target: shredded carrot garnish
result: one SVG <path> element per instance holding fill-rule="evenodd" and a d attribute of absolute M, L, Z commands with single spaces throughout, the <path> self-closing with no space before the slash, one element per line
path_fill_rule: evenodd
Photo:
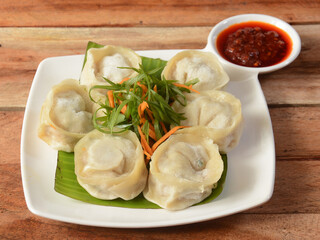
<path fill-rule="evenodd" d="M 152 115 L 153 115 L 152 111 L 148 108 L 146 108 L 146 111 L 148 115 L 152 122 L 153 125 L 154 123 L 154 119 Z"/>
<path fill-rule="evenodd" d="M 155 151 L 158 146 L 174 133 L 179 129 L 182 128 L 186 128 L 189 126 L 177 126 L 173 128 L 159 139 L 152 147 L 152 151 Z"/>
<path fill-rule="evenodd" d="M 144 151 L 145 157 L 146 155 L 145 162 L 146 166 L 149 162 L 151 158 L 151 156 L 148 152 Z"/>
<path fill-rule="evenodd" d="M 148 90 L 146 86 L 138 82 L 137 81 L 137 85 L 141 87 L 144 93 L 146 93 Z"/>
<path fill-rule="evenodd" d="M 108 90 L 102 102 L 98 102 L 101 106 L 98 110 L 102 109 L 106 116 L 94 118 L 95 128 L 102 132 L 107 132 L 103 129 L 108 128 L 111 130 L 117 126 L 124 128 L 123 131 L 134 128 L 140 140 L 146 163 L 148 163 L 157 147 L 179 129 L 187 126 L 178 126 L 170 130 L 170 124 L 180 125 L 180 121 L 184 119 L 183 115 L 169 108 L 175 100 L 179 100 L 183 96 L 183 92 L 189 92 L 191 91 L 199 93 L 191 84 L 172 83 L 174 81 L 162 79 L 147 72 L 143 68 L 139 69 L 132 68 L 139 74 L 133 78 L 127 77 L 123 78 L 118 84 L 111 84 L 111 86 L 95 86 L 90 90 L 98 88 Z M 167 81 L 162 85 L 162 80 Z M 178 89 L 183 90 L 178 92 Z M 130 109 L 134 107 L 136 109 Z M 55 128 L 55 126 L 50 127 Z"/>
<path fill-rule="evenodd" d="M 140 119 L 140 123 L 143 121 L 144 117 L 144 111 L 145 111 L 147 107 L 149 107 L 147 102 L 143 101 L 138 107 L 138 112 Z"/>
<path fill-rule="evenodd" d="M 114 102 L 113 91 L 111 90 L 110 89 L 107 93 L 108 98 L 110 107 L 114 108 L 115 106 Z"/>
<path fill-rule="evenodd" d="M 150 123 L 149 127 L 152 131 L 156 131 L 154 129 L 154 126 L 151 124 Z"/>
<path fill-rule="evenodd" d="M 150 157 L 153 153 L 153 152 L 151 148 L 147 142 L 143 133 L 140 126 L 138 126 L 138 130 L 141 137 L 141 144 L 145 151 L 149 153 Z"/>
<path fill-rule="evenodd" d="M 149 127 L 149 135 L 152 139 L 156 141 L 157 140 L 155 132 L 153 127 L 152 126 L 151 124 Z"/>
<path fill-rule="evenodd" d="M 145 156 L 146 154 L 147 159 L 150 159 L 151 157 L 151 155 L 146 151 L 144 151 Z"/>
<path fill-rule="evenodd" d="M 141 126 L 144 125 L 144 124 L 147 120 L 145 118 L 141 118 L 140 120 L 140 124 Z"/>
<path fill-rule="evenodd" d="M 125 113 L 127 109 L 127 105 L 126 105 L 121 109 L 121 113 L 125 114 Z"/>
<path fill-rule="evenodd" d="M 127 77 L 123 79 L 118 83 L 121 84 L 126 81 L 130 79 L 131 78 Z"/>
<path fill-rule="evenodd" d="M 160 122 L 160 124 L 165 134 L 166 132 L 167 134 L 167 130 L 163 122 Z"/>
<path fill-rule="evenodd" d="M 156 137 L 155 131 L 153 125 L 151 124 L 149 124 L 149 135 L 152 139 L 156 141 L 157 140 Z M 147 119 L 143 117 L 144 118 L 140 118 L 140 127 L 142 127 L 145 123 L 147 120 Z"/>
<path fill-rule="evenodd" d="M 175 83 L 172 84 L 175 85 L 175 86 L 184 88 L 189 89 L 189 90 L 197 93 L 200 94 L 200 92 L 192 88 L 192 85 L 188 86 L 183 84 Z"/>
<path fill-rule="evenodd" d="M 127 109 L 127 105 L 123 106 L 123 108 L 119 111 L 124 114 L 125 114 L 125 113 Z M 120 100 L 118 100 L 119 105 L 123 102 Z"/>
<path fill-rule="evenodd" d="M 139 106 L 141 109 L 142 114 L 146 109 L 147 108 L 149 107 L 148 103 L 145 101 L 143 101 Z"/>

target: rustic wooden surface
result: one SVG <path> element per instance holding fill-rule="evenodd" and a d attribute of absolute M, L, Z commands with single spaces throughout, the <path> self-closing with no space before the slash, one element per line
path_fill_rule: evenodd
<path fill-rule="evenodd" d="M 0 175 L 0 239 L 204 239 L 319 239 L 320 227 L 320 80 L 320 2 L 316 0 L 302 1 L 285 0 L 259 1 L 176 1 L 123 1 L 119 0 L 105 1 L 64 1 L 60 0 L 44 1 L 28 1 L 2 0 L 0 7 Z M 276 72 L 260 76 L 260 81 L 269 106 L 276 143 L 276 174 L 274 194 L 270 201 L 263 205 L 238 214 L 215 220 L 183 226 L 154 229 L 123 229 L 101 228 L 64 223 L 39 217 L 29 212 L 24 199 L 20 169 L 20 136 L 24 111 L 29 91 L 37 66 L 46 57 L 79 54 L 83 53 L 88 40 L 106 44 L 124 45 L 135 50 L 154 49 L 199 49 L 206 45 L 207 36 L 213 26 L 224 18 L 241 13 L 261 13 L 278 17 L 290 23 L 299 32 L 302 42 L 302 50 L 300 56 L 289 66 Z"/>

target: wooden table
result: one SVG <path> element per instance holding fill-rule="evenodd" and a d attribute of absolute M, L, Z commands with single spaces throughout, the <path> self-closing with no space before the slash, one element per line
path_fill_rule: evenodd
<path fill-rule="evenodd" d="M 316 239 L 320 238 L 320 100 L 320 6 L 319 0 L 301 1 L 284 0 L 256 1 L 251 0 L 243 1 L 187 1 L 167 0 L 154 2 L 137 0 L 127 3 L 121 0 L 103 1 L 63 1 L 59 0 L 45 1 L 26 1 L 2 0 L 0 7 L 0 174 L 0 239 L 165 239 L 171 237 L 177 239 Z M 38 65 L 44 58 L 55 56 L 83 54 L 88 40 L 104 44 L 111 44 L 127 46 L 135 50 L 158 49 L 199 49 L 205 46 L 208 33 L 214 25 L 225 18 L 242 13 L 259 13 L 271 15 L 282 19 L 292 24 L 302 38 L 302 50 L 300 56 L 289 66 L 276 72 L 259 77 L 271 114 L 276 145 L 276 174 L 274 194 L 269 202 L 259 207 L 231 216 L 195 224 L 175 227 L 147 229 L 117 229 L 83 226 L 46 219 L 32 214 L 27 208 L 23 193 L 20 169 L 20 135 L 25 106 L 32 81 Z"/>

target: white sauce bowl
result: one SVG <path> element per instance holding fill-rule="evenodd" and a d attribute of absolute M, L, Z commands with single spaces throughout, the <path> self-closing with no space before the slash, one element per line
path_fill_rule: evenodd
<path fill-rule="evenodd" d="M 241 80 L 248 74 L 252 75 L 253 74 L 266 73 L 274 71 L 282 68 L 294 61 L 299 54 L 301 49 L 301 42 L 300 38 L 298 34 L 294 28 L 284 21 L 274 17 L 266 15 L 258 14 L 244 14 L 242 15 L 237 15 L 226 19 L 214 26 L 210 33 L 208 37 L 208 41 L 207 45 L 204 50 L 212 52 L 218 57 L 220 61 L 232 80 Z M 276 27 L 281 29 L 288 34 L 292 41 L 292 50 L 289 56 L 285 60 L 278 63 L 274 65 L 266 67 L 248 67 L 237 65 L 228 61 L 222 56 L 220 54 L 217 48 L 217 43 L 216 43 L 218 35 L 224 30 L 228 28 L 229 26 L 240 23 L 249 22 L 249 21 L 262 22 L 273 25 Z"/>

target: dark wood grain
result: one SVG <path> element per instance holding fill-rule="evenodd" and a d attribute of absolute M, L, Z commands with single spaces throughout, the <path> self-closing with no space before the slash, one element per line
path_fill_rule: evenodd
<path fill-rule="evenodd" d="M 289 160 L 281 161 L 277 160 L 276 165 L 276 172 L 274 192 L 272 198 L 266 203 L 260 206 L 250 210 L 246 213 L 258 213 L 263 214 L 267 213 L 272 214 L 301 213 L 320 214 L 320 190 L 318 187 L 320 184 L 320 176 L 316 173 L 320 171 L 320 161 L 307 157 L 302 160 L 296 161 Z"/>
<path fill-rule="evenodd" d="M 276 183 L 273 197 L 268 203 L 240 214 L 201 223 L 184 226 L 155 229 L 122 229 L 100 228 L 76 225 L 47 219 L 33 215 L 26 207 L 22 190 L 20 167 L 19 163 L 0 164 L 0 174 L 3 178 L 0 182 L 0 197 L 1 201 L 0 214 L 0 239 L 93 239 L 101 239 L 105 237 L 109 239 L 166 239 L 170 238 L 181 239 L 196 239 L 200 238 L 209 239 L 214 235 L 220 236 L 224 239 L 313 239 L 317 236 L 320 217 L 320 179 L 319 175 L 320 167 L 320 161 L 282 161 L 277 163 Z M 18 158 L 11 161 L 17 162 Z"/>
<path fill-rule="evenodd" d="M 279 108 L 271 108 L 270 111 L 275 139 L 276 153 L 278 160 L 293 160 L 306 159 L 320 160 L 320 149 L 318 145 L 320 141 L 320 107 L 281 107 Z M 0 138 L 0 156 L 3 162 L 7 162 L 9 157 L 15 156 L 19 160 L 20 133 L 23 117 L 23 112 L 17 111 L 0 111 L 0 120 L 2 133 L 5 133 L 6 138 Z"/>
<path fill-rule="evenodd" d="M 150 1 L 141 0 L 131 1 L 116 0 L 108 1 L 100 1 L 96 0 L 92 1 L 75 0 L 67 1 L 60 0 L 46 1 L 37 0 L 33 1 L 15 1 L 5 0 L 1 2 L 0 11 L 0 26 L 34 26 L 38 27 L 77 26 L 122 26 L 126 27 L 141 26 L 211 26 L 224 19 L 231 16 L 244 13 L 257 13 L 273 15 L 291 23 L 312 23 L 320 21 L 320 3 L 316 0 L 309 1 L 279 0 L 272 0 L 256 1 L 252 0 L 242 1 L 196 1 L 188 0 L 180 1 L 176 0 Z"/>
<path fill-rule="evenodd" d="M 116 239 L 123 240 L 130 239 L 135 240 L 154 239 L 182 239 L 186 240 L 203 239 L 237 239 L 260 239 L 265 240 L 292 239 L 296 240 L 301 239 L 317 239 L 318 229 L 320 218 L 318 214 L 240 214 L 210 221 L 189 225 L 165 228 L 141 229 L 122 229 L 102 228 L 83 226 L 57 222 L 37 217 L 26 213 L 25 218 L 5 222 L 0 227 L 0 236 L 3 239 Z"/>
<path fill-rule="evenodd" d="M 311 113 L 310 109 L 301 107 L 297 108 L 288 108 L 271 109 L 271 114 L 276 140 L 277 151 L 276 152 L 277 157 L 276 174 L 274 195 L 268 203 L 257 208 L 250 210 L 249 213 L 320 213 L 320 178 L 319 174 L 320 168 L 320 155 L 319 148 L 313 145 L 312 141 L 305 143 L 307 139 L 312 139 L 316 145 L 319 141 L 319 135 L 320 108 L 312 107 L 313 116 L 309 117 L 305 117 L 306 113 Z M 5 212 L 17 212 L 21 206 L 25 205 L 22 191 L 20 171 L 20 158 L 19 154 L 20 138 L 19 134 L 21 130 L 23 114 L 23 111 L 0 111 L 0 126 L 4 126 L 1 131 L 7 138 L 0 138 L 0 159 L 2 159 L 0 165 L 2 180 L 0 183 L 0 197 L 2 204 L 2 210 Z M 293 136 L 288 136 L 287 139 L 281 139 L 287 132 L 292 132 Z M 284 130 L 282 124 L 286 124 L 288 130 Z M 292 151 L 281 151 L 281 149 L 289 149 Z M 308 135 L 314 134 L 313 138 Z M 309 134 L 305 133 L 309 130 Z M 317 152 L 313 151 L 317 148 Z M 283 120 L 288 120 L 292 123 Z"/>
<path fill-rule="evenodd" d="M 311 159 L 315 159 L 320 160 L 320 149 L 318 145 L 320 141 L 320 107 L 296 107 L 277 107 L 269 109 L 272 121 L 275 141 L 277 159 L 303 159 L 307 157 Z"/>
<path fill-rule="evenodd" d="M 295 28 L 299 34 L 301 39 L 301 53 L 295 61 L 285 68 L 278 71 L 263 75 L 260 75 L 259 77 L 264 93 L 269 104 L 319 104 L 320 97 L 320 67 L 319 69 L 320 61 L 320 49 L 319 40 L 320 25 L 295 26 Z"/>
<path fill-rule="evenodd" d="M 171 239 L 282 239 L 286 240 L 319 239 L 320 207 L 320 144 L 320 4 L 319 0 L 309 0 L 215 1 L 208 0 L 200 1 L 183 0 L 137 1 L 112 0 L 108 1 L 60 0 L 44 1 L 38 0 L 30 1 L 2 0 L 0 4 L 0 166 L 0 239 Z M 89 40 L 104 44 L 122 45 L 137 50 L 162 49 L 200 49 L 205 47 L 210 30 L 218 22 L 228 17 L 245 13 L 259 13 L 271 15 L 289 22 L 298 32 L 302 41 L 302 52 L 293 63 L 285 68 L 275 72 L 258 76 L 268 104 L 272 121 L 276 147 L 276 169 L 274 193 L 271 199 L 265 204 L 235 215 L 191 225 L 162 228 L 140 229 L 123 229 L 90 227 L 56 221 L 36 216 L 28 210 L 24 198 L 20 168 L 20 137 L 25 106 L 35 72 L 40 62 L 47 57 L 79 54 L 83 54 Z"/>
<path fill-rule="evenodd" d="M 2 136 L 6 136 L 0 138 L 0 154 L 1 164 L 19 164 L 20 160 L 20 138 L 24 113 L 23 111 L 0 111 L 0 131 Z M 21 180 L 17 178 L 18 182 Z M 0 200 L 1 202 L 1 197 Z"/>
<path fill-rule="evenodd" d="M 211 29 L 210 27 L 190 27 L 174 28 L 170 27 L 168 28 L 47 28 L 42 29 L 34 28 L 0 28 L 0 42 L 2 46 L 0 49 L 0 63 L 2 67 L 0 77 L 0 88 L 2 91 L 0 97 L 0 108 L 9 107 L 21 108 L 25 106 L 30 87 L 36 70 L 39 64 L 43 59 L 54 56 L 59 56 L 79 54 L 83 54 L 85 50 L 88 39 L 103 44 L 109 44 L 122 45 L 137 50 L 162 49 L 199 49 L 205 47 L 208 35 Z M 302 42 L 302 51 L 299 57 L 292 64 L 285 68 L 269 74 L 259 76 L 268 104 L 320 104 L 320 59 L 320 46 L 317 42 L 317 35 L 320 30 L 320 25 L 308 25 L 304 26 L 294 26 L 301 36 Z"/>

